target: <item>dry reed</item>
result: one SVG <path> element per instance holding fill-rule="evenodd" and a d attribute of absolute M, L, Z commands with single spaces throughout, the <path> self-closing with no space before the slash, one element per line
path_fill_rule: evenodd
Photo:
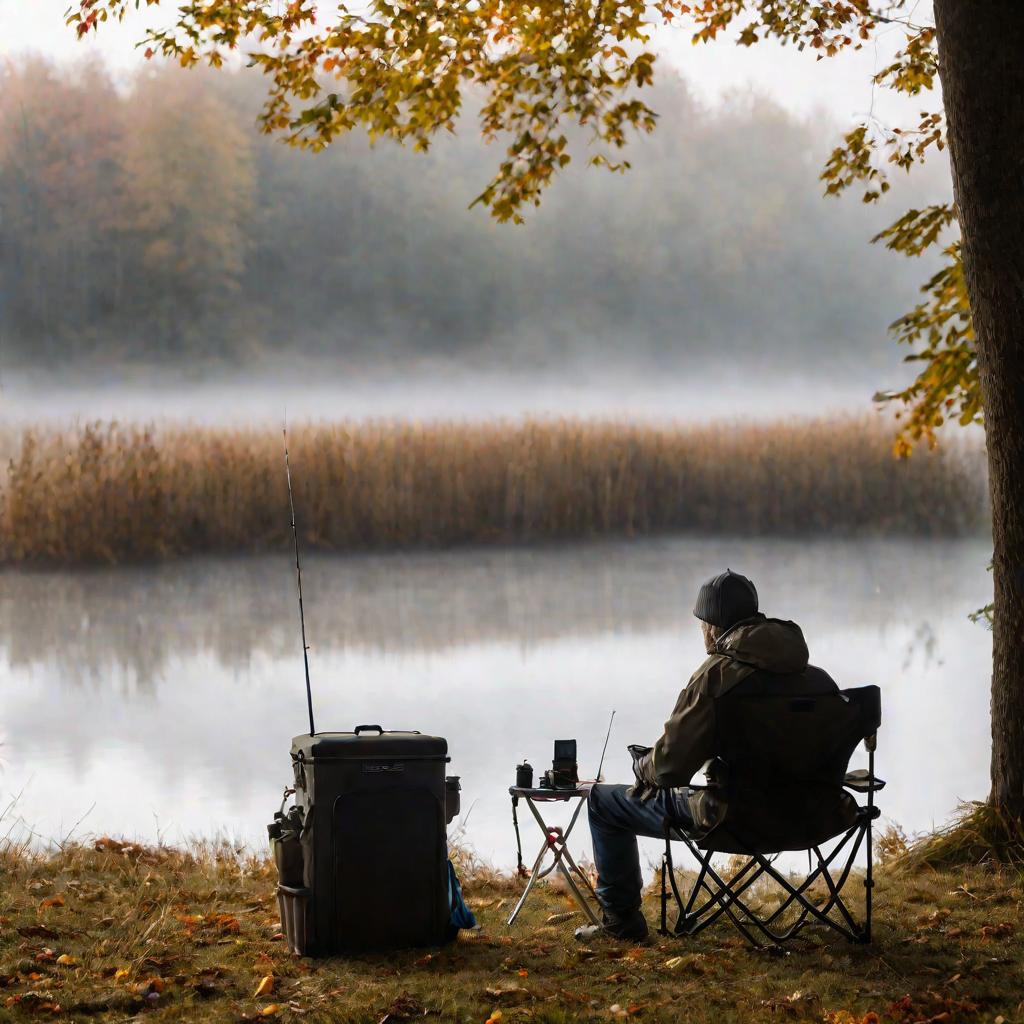
<path fill-rule="evenodd" d="M 375 421 L 294 426 L 289 434 L 300 531 L 308 547 L 341 550 L 555 539 L 677 531 L 697 531 L 743 535 L 878 534 L 958 535 L 983 530 L 986 512 L 984 467 L 980 447 L 962 441 L 897 462 L 891 454 L 891 427 L 880 419 L 843 419 L 679 427 L 596 421 L 498 421 L 486 423 Z M 145 560 L 206 552 L 227 553 L 285 548 L 289 537 L 280 433 L 272 429 L 177 426 L 154 428 L 98 423 L 63 432 L 24 431 L 0 492 L 0 556 L 4 561 L 64 564 Z"/>

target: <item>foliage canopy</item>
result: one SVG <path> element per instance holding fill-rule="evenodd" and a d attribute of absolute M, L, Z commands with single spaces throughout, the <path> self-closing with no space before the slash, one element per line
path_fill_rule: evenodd
<path fill-rule="evenodd" d="M 453 130 L 469 82 L 482 90 L 481 126 L 485 138 L 501 138 L 506 147 L 496 174 L 476 198 L 500 221 L 521 221 L 528 206 L 537 204 L 556 173 L 571 161 L 570 136 L 575 126 L 588 132 L 595 148 L 589 162 L 622 172 L 630 165 L 621 156 L 632 131 L 653 131 L 657 114 L 642 98 L 653 81 L 656 55 L 649 47 L 654 30 L 671 25 L 701 45 L 727 35 L 744 47 L 769 39 L 815 52 L 820 59 L 863 46 L 883 27 L 896 25 L 906 34 L 902 49 L 874 77 L 875 85 L 914 97 L 932 93 L 938 77 L 934 25 L 913 20 L 911 0 L 697 0 L 528 0 L 375 0 L 352 9 L 341 3 L 331 10 L 310 0 L 185 0 L 168 27 L 149 31 L 144 42 L 147 56 L 164 55 L 188 67 L 204 61 L 217 68 L 240 49 L 267 77 L 270 90 L 260 118 L 265 132 L 282 134 L 292 144 L 319 149 L 354 128 L 426 149 L 437 132 Z M 922 287 L 922 302 L 892 326 L 898 340 L 913 348 L 908 358 L 921 366 L 909 388 L 878 397 L 905 402 L 909 411 L 897 450 L 908 455 L 914 440 L 935 441 L 935 430 L 951 415 L 964 425 L 982 420 L 973 335 L 958 241 L 949 238 L 956 214 L 951 202 L 908 212 L 875 238 L 893 250 L 911 257 L 939 248 L 943 267 Z M 821 175 L 829 196 L 860 187 L 864 202 L 874 202 L 889 189 L 893 171 L 909 171 L 945 144 L 945 118 L 939 103 L 908 125 L 887 127 L 871 117 L 850 129 L 828 160 Z M 96 30 L 109 18 L 122 19 L 143 0 L 77 0 L 67 17 L 80 36 Z"/>

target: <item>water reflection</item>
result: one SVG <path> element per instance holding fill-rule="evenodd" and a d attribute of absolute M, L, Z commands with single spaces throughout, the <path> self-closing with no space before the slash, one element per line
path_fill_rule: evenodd
<path fill-rule="evenodd" d="M 594 770 L 610 708 L 618 710 L 605 774 L 627 778 L 626 743 L 652 741 L 684 680 L 703 655 L 688 604 L 699 581 L 727 564 L 757 580 L 765 609 L 803 623 L 814 659 L 847 685 L 879 681 L 886 695 L 879 759 L 891 781 L 884 809 L 911 830 L 929 827 L 963 798 L 983 795 L 988 761 L 988 634 L 965 616 L 988 598 L 987 549 L 981 542 L 797 542 L 676 539 L 499 551 L 310 558 L 304 570 L 319 727 L 348 728 L 360 720 L 445 734 L 463 782 L 468 837 L 484 856 L 506 865 L 513 859 L 506 792 L 514 764 L 526 754 L 541 768 L 555 736 L 577 737 L 583 770 Z M 255 842 L 287 776 L 288 737 L 305 729 L 305 713 L 293 574 L 286 557 L 230 561 L 197 561 L 154 568 L 54 574 L 5 573 L 0 578 L 0 696 L 4 702 L 1 795 L 25 790 L 19 807 L 26 822 L 46 836 L 59 836 L 95 803 L 81 829 L 172 840 L 218 832 Z"/>

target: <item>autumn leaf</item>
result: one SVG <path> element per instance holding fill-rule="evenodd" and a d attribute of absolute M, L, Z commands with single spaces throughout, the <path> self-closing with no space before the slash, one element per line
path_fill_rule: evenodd
<path fill-rule="evenodd" d="M 262 977 L 257 986 L 254 997 L 258 998 L 262 996 L 267 995 L 273 992 L 275 984 L 275 980 L 273 975 L 267 975 Z"/>
<path fill-rule="evenodd" d="M 545 925 L 553 925 L 565 922 L 577 916 L 579 912 L 573 911 L 566 912 L 556 913 L 550 915 L 545 921 Z"/>
<path fill-rule="evenodd" d="M 517 984 L 505 985 L 485 988 L 485 995 L 495 1002 L 500 1002 L 509 1005 L 517 1005 L 533 998 L 533 993 L 526 988 Z"/>
<path fill-rule="evenodd" d="M 51 897 L 48 897 L 42 900 L 39 906 L 40 911 L 51 908 L 59 908 L 65 906 L 65 900 L 63 894 L 57 894 Z"/>

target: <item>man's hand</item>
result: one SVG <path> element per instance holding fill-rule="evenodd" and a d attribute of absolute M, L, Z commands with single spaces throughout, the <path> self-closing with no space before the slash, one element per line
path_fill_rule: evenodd
<path fill-rule="evenodd" d="M 641 801 L 645 801 L 654 795 L 657 785 L 656 779 L 653 768 L 653 747 L 632 744 L 627 747 L 632 757 L 635 782 L 628 792 L 631 796 Z"/>

